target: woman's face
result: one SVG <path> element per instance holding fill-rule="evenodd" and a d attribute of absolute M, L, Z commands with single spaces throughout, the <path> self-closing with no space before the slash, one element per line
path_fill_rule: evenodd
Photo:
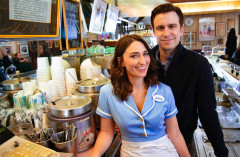
<path fill-rule="evenodd" d="M 41 44 L 39 47 L 39 53 L 42 54 L 44 53 L 44 48 Z"/>
<path fill-rule="evenodd" d="M 138 41 L 134 41 L 125 51 L 123 55 L 123 62 L 121 63 L 122 67 L 125 67 L 127 72 L 128 78 L 130 80 L 138 78 L 143 78 L 146 76 L 147 72 L 150 62 L 150 57 L 148 52 L 144 44 Z"/>

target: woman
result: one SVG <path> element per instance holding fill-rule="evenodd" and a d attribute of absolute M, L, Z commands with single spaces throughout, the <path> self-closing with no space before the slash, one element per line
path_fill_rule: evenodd
<path fill-rule="evenodd" d="M 171 156 L 190 156 L 187 147 L 179 129 L 176 117 L 177 111 L 174 98 L 171 89 L 167 85 L 158 82 L 156 71 L 156 65 L 146 42 L 140 37 L 136 35 L 128 35 L 121 38 L 118 42 L 116 46 L 114 57 L 112 61 L 111 72 L 111 82 L 101 88 L 99 97 L 98 106 L 96 113 L 101 116 L 101 128 L 93 150 L 90 156 L 93 157 L 97 156 L 100 157 L 107 149 L 111 144 L 114 134 L 114 122 L 117 124 L 121 131 L 122 143 L 121 152 L 121 156 L 125 157 L 128 156 L 139 157 L 162 156 L 166 157 Z"/>

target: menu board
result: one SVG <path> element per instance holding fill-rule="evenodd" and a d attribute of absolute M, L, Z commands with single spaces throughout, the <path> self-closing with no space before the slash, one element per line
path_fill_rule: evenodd
<path fill-rule="evenodd" d="M 0 38 L 29 38 L 50 37 L 54 38 L 59 37 L 59 28 L 60 4 L 60 0 L 42 0 L 38 1 L 34 0 L 0 0 L 0 11 L 1 9 L 0 18 Z"/>
<path fill-rule="evenodd" d="M 64 0 L 63 3 L 63 14 L 64 30 L 65 34 L 61 36 L 65 38 L 65 44 L 62 45 L 65 45 L 66 43 L 66 49 L 68 50 L 70 49 L 83 48 L 83 44 L 81 26 L 81 19 L 80 6 L 80 2 L 75 0 Z"/>

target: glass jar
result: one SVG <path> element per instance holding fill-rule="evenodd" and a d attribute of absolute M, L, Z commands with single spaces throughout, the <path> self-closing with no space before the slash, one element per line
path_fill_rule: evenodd
<path fill-rule="evenodd" d="M 97 45 L 96 48 L 97 55 L 100 56 L 104 55 L 105 51 L 105 47 L 101 45 Z"/>
<path fill-rule="evenodd" d="M 79 49 L 75 50 L 77 51 L 77 56 L 84 56 L 85 54 L 85 49 L 83 48 L 84 49 Z"/>

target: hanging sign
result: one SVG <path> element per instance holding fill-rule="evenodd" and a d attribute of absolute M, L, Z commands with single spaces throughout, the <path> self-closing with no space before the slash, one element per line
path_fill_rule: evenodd
<path fill-rule="evenodd" d="M 80 7 L 80 3 L 79 1 L 71 0 L 64 0 L 63 3 L 63 17 L 65 37 L 66 47 L 67 50 L 72 49 L 83 48 L 83 44 L 81 26 L 81 18 Z"/>

